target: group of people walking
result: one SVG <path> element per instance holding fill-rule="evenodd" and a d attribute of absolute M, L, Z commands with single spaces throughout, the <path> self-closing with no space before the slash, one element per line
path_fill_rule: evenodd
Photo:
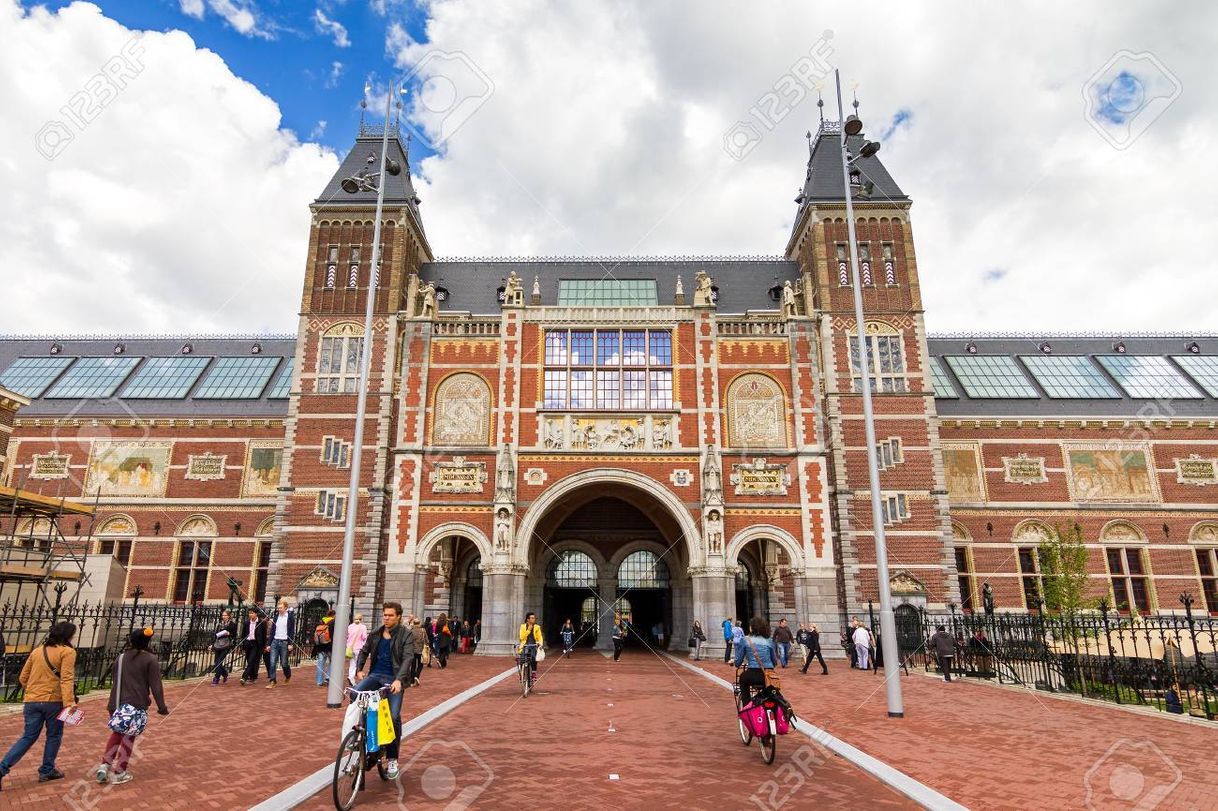
<path fill-rule="evenodd" d="M 802 661 L 801 673 L 806 673 L 813 660 L 817 661 L 822 669 L 822 675 L 829 675 L 821 647 L 820 632 L 815 623 L 800 623 L 793 633 L 785 617 L 771 629 L 768 622 L 763 621 L 765 636 L 768 641 L 775 667 L 789 667 L 793 645 L 799 645 Z M 746 643 L 746 633 L 741 621 L 726 616 L 722 624 L 722 631 L 725 644 L 724 664 L 731 662 L 734 656 L 738 662 Z M 701 644 L 706 641 L 699 622 L 695 621 L 691 638 L 691 646 L 697 659 L 701 659 Z M 700 640 L 694 645 L 696 636 Z"/>

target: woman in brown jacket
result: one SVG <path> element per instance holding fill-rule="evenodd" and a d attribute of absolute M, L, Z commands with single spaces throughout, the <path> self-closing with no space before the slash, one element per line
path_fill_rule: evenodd
<path fill-rule="evenodd" d="M 103 760 L 93 774 L 99 783 L 121 784 L 134 779 L 126 768 L 137 738 L 143 731 L 147 722 L 147 710 L 150 704 L 150 696 L 156 701 L 159 715 L 167 715 L 169 711 L 164 701 L 159 660 L 148 650 L 153 634 L 152 627 L 132 631 L 129 649 L 119 656 L 114 668 L 113 685 L 107 706 L 111 715 L 109 726 L 112 732 L 105 746 Z"/>
<path fill-rule="evenodd" d="M 23 736 L 16 741 L 0 763 L 0 783 L 36 741 L 45 725 L 46 739 L 42 764 L 39 769 L 39 783 L 63 778 L 64 774 L 55 768 L 55 761 L 62 739 L 64 723 L 57 717 L 65 705 L 76 706 L 74 679 L 76 652 L 71 643 L 76 631 L 75 624 L 61 621 L 52 627 L 45 643 L 33 649 L 28 656 L 19 676 L 20 683 L 24 689 L 23 713 L 25 724 Z"/>

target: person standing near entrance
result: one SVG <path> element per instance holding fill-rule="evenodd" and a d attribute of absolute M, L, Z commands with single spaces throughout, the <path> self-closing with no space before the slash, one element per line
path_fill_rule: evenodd
<path fill-rule="evenodd" d="M 663 649 L 665 642 L 665 629 L 663 623 L 658 621 L 655 624 L 652 629 L 652 635 L 656 642 L 658 648 Z"/>
<path fill-rule="evenodd" d="M 700 651 L 702 644 L 706 642 L 706 636 L 699 621 L 694 620 L 689 639 L 689 645 L 693 650 L 693 658 L 697 661 L 701 659 Z"/>
<path fill-rule="evenodd" d="M 615 615 L 612 637 L 613 649 L 613 662 L 619 661 L 628 631 L 628 626 L 620 613 Z"/>
<path fill-rule="evenodd" d="M 867 628 L 860 623 L 853 629 L 852 638 L 856 653 L 857 667 L 862 670 L 866 670 L 870 669 L 870 657 L 871 635 Z"/>
<path fill-rule="evenodd" d="M 446 668 L 449 653 L 452 641 L 452 633 L 446 613 L 442 613 L 438 618 L 436 622 L 435 632 L 437 660 L 441 669 Z"/>
<path fill-rule="evenodd" d="M 822 668 L 822 675 L 828 675 L 827 667 L 821 649 L 819 631 L 815 623 L 810 623 L 808 628 L 801 627 L 797 635 L 797 641 L 804 646 L 804 661 L 800 672 L 805 674 L 813 658 L 818 660 Z"/>
<path fill-rule="evenodd" d="M 729 615 L 722 623 L 722 629 L 725 645 L 724 662 L 726 665 L 730 661 L 732 652 L 733 632 L 733 626 L 732 619 Z"/>
<path fill-rule="evenodd" d="M 790 648 L 793 641 L 793 636 L 785 618 L 780 620 L 773 633 L 773 640 L 777 649 L 779 659 L 783 668 L 788 667 Z"/>
<path fill-rule="evenodd" d="M 741 646 L 745 644 L 745 634 L 741 619 L 737 620 L 732 628 L 732 634 L 731 649 L 733 658 L 737 655 Z"/>
<path fill-rule="evenodd" d="M 277 608 L 277 615 L 271 620 L 271 626 L 269 650 L 271 655 L 269 667 L 269 673 L 270 681 L 266 689 L 271 689 L 276 686 L 278 667 L 282 664 L 285 685 L 290 682 L 291 674 L 291 669 L 288 657 L 292 649 L 292 641 L 295 636 L 295 612 L 289 610 L 289 605 L 287 599 L 280 599 Z"/>
<path fill-rule="evenodd" d="M 953 663 L 955 651 L 955 642 L 947 632 L 944 625 L 937 625 L 936 633 L 931 636 L 928 646 L 935 654 L 939 668 L 946 684 L 951 682 L 951 668 Z"/>
<path fill-rule="evenodd" d="M 69 622 L 60 622 L 53 625 L 45 642 L 31 651 L 19 675 L 19 681 L 24 690 L 23 716 L 24 720 L 24 733 L 11 747 L 0 763 L 0 788 L 3 780 L 34 744 L 45 726 L 46 736 L 42 762 L 38 771 L 40 783 L 64 778 L 64 774 L 55 767 L 55 760 L 62 741 L 64 722 L 57 718 L 65 705 L 77 706 L 74 675 L 77 653 L 71 644 L 76 632 L 76 626 Z"/>
<path fill-rule="evenodd" d="M 320 687 L 329 683 L 329 668 L 331 659 L 335 617 L 331 606 L 313 631 L 313 652 L 316 660 L 315 667 L 316 684 Z"/>
<path fill-rule="evenodd" d="M 565 620 L 560 633 L 564 648 L 563 654 L 569 657 L 573 650 L 575 638 L 575 630 L 570 618 Z"/>
<path fill-rule="evenodd" d="M 250 607 L 242 634 L 242 645 L 245 656 L 245 666 L 240 681 L 241 686 L 256 681 L 263 652 L 268 646 L 268 622 L 260 618 L 257 607 Z"/>

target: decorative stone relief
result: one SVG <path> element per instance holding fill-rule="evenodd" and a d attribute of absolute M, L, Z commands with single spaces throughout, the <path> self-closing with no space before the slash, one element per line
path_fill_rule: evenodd
<path fill-rule="evenodd" d="M 35 479 L 59 479 L 68 478 L 69 472 L 70 455 L 52 452 L 45 454 L 33 454 L 29 477 Z"/>
<path fill-rule="evenodd" d="M 666 416 L 594 416 L 573 415 L 544 417 L 539 430 L 542 445 L 549 450 L 641 451 L 649 450 L 667 450 L 673 448 L 675 431 L 673 418 Z"/>
<path fill-rule="evenodd" d="M 337 588 L 339 585 L 339 577 L 323 567 L 317 567 L 299 583 L 297 588 L 319 588 L 326 589 Z"/>
<path fill-rule="evenodd" d="M 1190 454 L 1187 459 L 1181 458 L 1174 459 L 1178 483 L 1202 486 L 1214 484 L 1218 484 L 1218 459 L 1205 459 L 1196 454 Z"/>
<path fill-rule="evenodd" d="M 890 578 L 890 587 L 891 593 L 899 595 L 925 595 L 927 592 L 923 583 L 907 571 L 899 571 Z"/>
<path fill-rule="evenodd" d="M 677 487 L 688 487 L 692 482 L 692 472 L 687 469 L 676 469 L 670 474 L 669 478 L 672 484 Z"/>
<path fill-rule="evenodd" d="M 491 407 L 490 391 L 485 381 L 479 376 L 469 373 L 461 373 L 450 376 L 442 382 L 435 394 L 435 423 L 433 429 L 433 443 L 443 446 L 484 446 L 488 444 Z"/>
<path fill-rule="evenodd" d="M 1019 546 L 1037 546 L 1041 543 L 1050 540 L 1053 536 L 1053 532 L 1044 524 L 1034 521 L 1030 521 L 1021 524 L 1017 527 L 1013 536 L 1013 541 Z"/>
<path fill-rule="evenodd" d="M 702 473 L 703 504 L 708 506 L 713 505 L 723 506 L 722 490 L 723 486 L 721 468 L 718 453 L 714 445 L 707 447 L 706 458 Z"/>
<path fill-rule="evenodd" d="M 179 536 L 190 536 L 213 537 L 217 536 L 218 532 L 214 523 L 208 518 L 201 516 L 197 516 L 189 519 L 180 526 L 175 534 Z"/>
<path fill-rule="evenodd" d="M 200 455 L 189 455 L 184 479 L 201 481 L 220 480 L 224 479 L 226 475 L 226 465 L 227 455 L 219 455 L 208 452 Z"/>
<path fill-rule="evenodd" d="M 735 487 L 735 495 L 786 495 L 791 481 L 790 474 L 785 464 L 768 464 L 764 458 L 755 458 L 751 464 L 741 464 L 733 465 L 733 471 L 730 480 Z"/>
<path fill-rule="evenodd" d="M 495 501 L 515 501 L 515 465 L 509 444 L 504 444 L 499 452 L 496 467 L 496 484 Z"/>
<path fill-rule="evenodd" d="M 1218 543 L 1218 523 L 1204 522 L 1196 525 L 1190 534 L 1190 541 L 1198 543 L 1202 543 L 1213 544 Z"/>
<path fill-rule="evenodd" d="M 527 484 L 531 486 L 539 486 L 544 485 L 548 477 L 546 471 L 540 468 L 529 468 L 525 473 L 524 477 Z"/>
<path fill-rule="evenodd" d="M 1105 526 L 1102 531 L 1100 540 L 1104 542 L 1115 542 L 1124 543 L 1128 542 L 1139 543 L 1146 541 L 1144 534 L 1134 525 L 1125 521 L 1116 521 Z"/>
<path fill-rule="evenodd" d="M 455 456 L 451 462 L 437 462 L 428 476 L 434 493 L 481 493 L 488 477 L 485 462 L 468 462 L 465 457 Z"/>
<path fill-rule="evenodd" d="M 786 448 L 785 396 L 780 386 L 771 378 L 763 374 L 746 374 L 734 381 L 727 392 L 728 410 L 728 433 L 730 446 L 741 448 Z"/>
<path fill-rule="evenodd" d="M 652 420 L 651 438 L 652 449 L 659 450 L 663 450 L 671 448 L 673 444 L 672 427 L 672 423 L 671 419 L 657 418 Z"/>
<path fill-rule="evenodd" d="M 130 518 L 124 515 L 110 517 L 102 525 L 96 534 L 101 535 L 131 535 L 136 534 L 136 527 Z"/>
<path fill-rule="evenodd" d="M 1004 469 L 1004 481 L 1008 483 L 1033 484 L 1043 483 L 1048 480 L 1044 457 L 1030 457 L 1022 453 L 1015 457 L 1001 457 Z"/>

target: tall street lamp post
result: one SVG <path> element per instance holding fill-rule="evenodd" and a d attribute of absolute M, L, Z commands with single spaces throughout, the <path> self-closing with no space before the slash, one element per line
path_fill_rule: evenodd
<path fill-rule="evenodd" d="M 897 645 L 895 623 L 889 584 L 889 575 L 871 394 L 871 373 L 868 355 L 858 256 L 858 248 L 850 179 L 851 164 L 859 158 L 873 156 L 880 146 L 873 142 L 864 142 L 858 156 L 850 157 L 846 137 L 862 132 L 862 123 L 855 114 L 846 119 L 844 114 L 839 70 L 835 70 L 841 155 L 857 335 L 868 466 L 869 472 L 880 608 L 880 634 L 884 660 L 886 697 L 889 717 L 899 718 L 904 716 L 898 663 L 900 655 Z"/>
<path fill-rule="evenodd" d="M 354 539 L 358 508 L 358 491 L 363 442 L 367 393 L 370 370 L 374 304 L 381 260 L 382 217 L 387 173 L 398 176 L 404 167 L 387 157 L 391 110 L 396 85 L 390 81 L 387 94 L 378 173 L 370 175 L 365 170 L 342 181 L 341 188 L 349 194 L 376 189 L 377 193 L 369 283 L 367 290 L 363 339 L 361 343 L 360 372 L 357 393 L 356 419 L 351 457 L 339 591 L 334 622 L 327 703 L 328 708 L 341 708 L 347 669 L 344 655 L 334 655 L 346 650 L 346 632 L 351 619 L 351 585 L 353 569 Z"/>

